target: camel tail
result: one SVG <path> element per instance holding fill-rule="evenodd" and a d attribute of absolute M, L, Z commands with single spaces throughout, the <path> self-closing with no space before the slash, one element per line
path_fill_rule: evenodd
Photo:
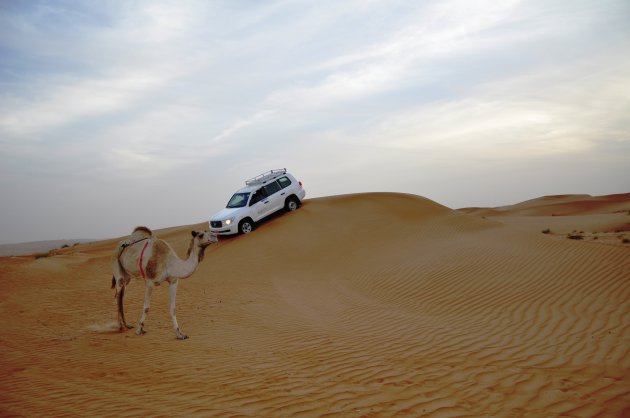
<path fill-rule="evenodd" d="M 120 258 L 123 252 L 127 245 L 127 241 L 123 241 L 119 243 L 112 261 L 112 270 L 113 272 L 111 288 L 116 290 L 115 297 L 119 296 L 118 295 L 118 290 L 117 286 L 119 283 L 119 281 L 124 281 L 125 272 L 121 262 Z"/>

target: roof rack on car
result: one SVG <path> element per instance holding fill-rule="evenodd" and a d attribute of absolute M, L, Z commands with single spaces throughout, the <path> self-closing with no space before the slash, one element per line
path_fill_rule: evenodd
<path fill-rule="evenodd" d="M 246 180 L 246 185 L 256 185 L 265 184 L 269 180 L 276 177 L 281 174 L 286 174 L 286 168 L 281 169 L 273 169 L 269 171 L 263 173 L 250 179 Z"/>

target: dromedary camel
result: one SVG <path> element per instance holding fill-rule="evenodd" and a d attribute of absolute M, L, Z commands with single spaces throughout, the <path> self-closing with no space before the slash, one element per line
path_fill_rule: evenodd
<path fill-rule="evenodd" d="M 153 235 L 150 229 L 143 227 L 136 227 L 129 239 L 120 242 L 117 247 L 112 262 L 112 288 L 116 288 L 116 293 L 118 308 L 118 319 L 120 330 L 124 330 L 134 328 L 125 322 L 123 304 L 124 292 L 132 277 L 142 277 L 145 281 L 145 290 L 143 311 L 135 334 L 141 335 L 145 333 L 144 324 L 149 309 L 151 294 L 154 286 L 158 286 L 165 281 L 169 283 L 170 291 L 170 313 L 177 340 L 189 338 L 181 332 L 176 319 L 175 309 L 178 280 L 191 276 L 195 271 L 204 255 L 205 248 L 218 240 L 214 233 L 192 231 L 192 238 L 188 251 L 188 257 L 185 261 L 178 257 L 169 244 Z"/>

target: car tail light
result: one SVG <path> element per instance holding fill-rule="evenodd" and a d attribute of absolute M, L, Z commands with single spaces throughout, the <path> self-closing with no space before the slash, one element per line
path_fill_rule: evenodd
<path fill-rule="evenodd" d="M 302 188 L 302 183 L 303 182 L 299 181 L 299 187 Z"/>

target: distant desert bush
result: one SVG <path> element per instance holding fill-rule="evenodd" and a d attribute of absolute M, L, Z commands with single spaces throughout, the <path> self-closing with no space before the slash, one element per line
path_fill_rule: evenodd
<path fill-rule="evenodd" d="M 577 240 L 581 240 L 584 238 L 582 234 L 573 232 L 568 234 L 567 233 L 567 238 L 570 239 Z"/>

